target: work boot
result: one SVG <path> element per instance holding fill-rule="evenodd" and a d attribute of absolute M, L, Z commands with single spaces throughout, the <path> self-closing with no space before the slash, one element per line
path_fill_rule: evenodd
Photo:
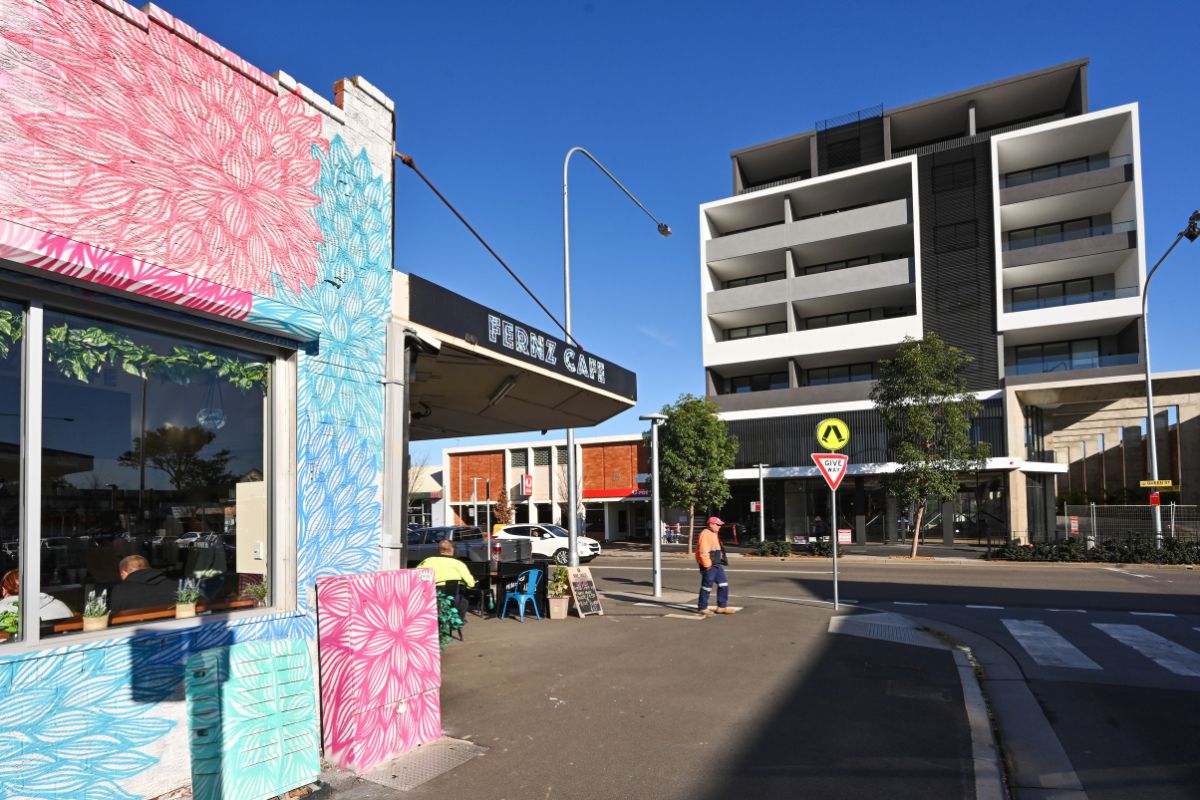
<path fill-rule="evenodd" d="M 704 617 L 710 617 L 714 615 L 714 611 L 706 608 L 707 609 L 700 609 L 696 612 L 701 616 Z"/>
<path fill-rule="evenodd" d="M 736 613 L 735 609 L 729 608 L 718 608 L 716 611 L 717 614 L 727 614 L 731 615 Z"/>

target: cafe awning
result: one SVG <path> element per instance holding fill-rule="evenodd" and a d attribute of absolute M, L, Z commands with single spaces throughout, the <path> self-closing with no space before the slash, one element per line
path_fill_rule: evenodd
<path fill-rule="evenodd" d="M 393 342 L 407 327 L 441 345 L 436 353 L 423 353 L 416 360 L 415 378 L 410 388 L 410 440 L 419 440 L 593 426 L 636 405 L 636 376 L 632 372 L 499 311 L 491 309 L 419 277 L 398 272 L 393 275 Z"/>

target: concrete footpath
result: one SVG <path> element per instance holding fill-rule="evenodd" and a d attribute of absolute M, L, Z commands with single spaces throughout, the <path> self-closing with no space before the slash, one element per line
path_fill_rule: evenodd
<path fill-rule="evenodd" d="M 562 621 L 470 620 L 463 642 L 454 642 L 444 651 L 442 704 L 446 754 L 434 748 L 360 778 L 331 770 L 322 794 L 352 800 L 387 798 L 680 798 L 714 800 L 742 795 L 767 798 L 999 798 L 1003 796 L 991 730 L 971 665 L 959 654 L 899 616 L 735 596 L 730 604 L 746 606 L 738 615 L 703 619 L 685 610 L 695 602 L 691 591 L 668 591 L 658 603 L 638 578 L 601 580 L 605 616 Z M 416 786 L 412 776 L 424 769 L 429 777 Z M 431 757 L 450 769 L 427 768 Z"/>

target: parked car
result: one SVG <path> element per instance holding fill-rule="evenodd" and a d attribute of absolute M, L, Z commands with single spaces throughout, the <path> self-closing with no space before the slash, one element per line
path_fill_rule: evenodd
<path fill-rule="evenodd" d="M 448 539 L 454 543 L 454 556 L 467 562 L 484 563 L 490 560 L 496 562 L 514 562 L 527 563 L 533 561 L 531 547 L 520 542 L 496 537 L 491 537 L 491 553 L 488 552 L 488 539 L 478 527 L 458 526 L 441 526 L 408 531 L 407 560 L 409 567 L 428 557 L 438 555 L 440 542 Z"/>
<path fill-rule="evenodd" d="M 567 564 L 569 560 L 568 531 L 556 525 L 546 524 L 515 524 L 501 527 L 492 535 L 497 538 L 527 540 L 532 543 L 532 553 L 535 558 L 551 560 L 558 564 Z M 589 562 L 600 554 L 601 546 L 599 542 L 587 536 L 577 535 L 577 550 L 580 562 Z"/>

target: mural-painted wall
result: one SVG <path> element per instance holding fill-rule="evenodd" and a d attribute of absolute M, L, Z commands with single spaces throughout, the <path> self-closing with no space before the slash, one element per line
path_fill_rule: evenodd
<path fill-rule="evenodd" d="M 63 276 L 263 329 L 317 335 L 298 358 L 298 611 L 165 634 L 148 627 L 126 638 L 0 657 L 0 798 L 130 800 L 164 793 L 191 780 L 181 679 L 185 662 L 198 651 L 235 642 L 316 637 L 311 601 L 317 578 L 378 568 L 381 502 L 384 345 L 390 298 L 393 105 L 363 80 L 341 81 L 331 105 L 284 74 L 270 77 L 153 5 L 141 12 L 117 0 L 0 0 L 0 256 L 61 280 Z"/>

